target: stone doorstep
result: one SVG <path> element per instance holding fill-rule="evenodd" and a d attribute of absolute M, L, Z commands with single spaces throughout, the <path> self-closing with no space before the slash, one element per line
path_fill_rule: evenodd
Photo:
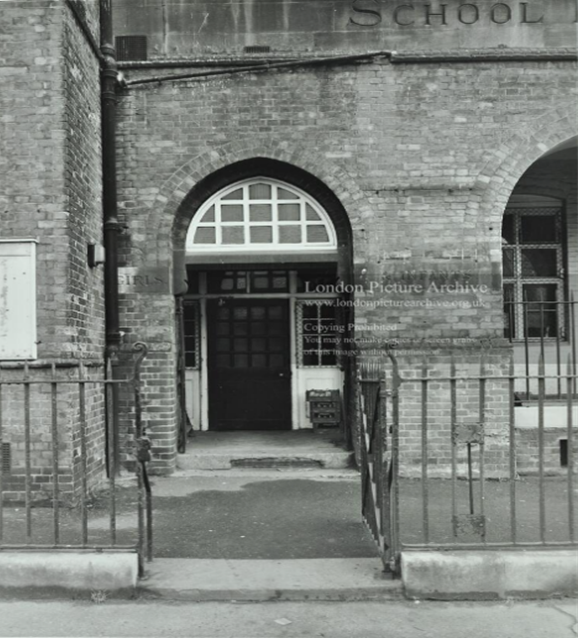
<path fill-rule="evenodd" d="M 210 470 L 237 468 L 310 468 L 343 469 L 351 467 L 353 453 L 344 451 L 336 452 L 305 453 L 287 454 L 287 449 L 279 452 L 267 451 L 248 456 L 246 452 L 236 453 L 213 454 L 201 452 L 193 454 L 180 455 L 177 460 L 177 470 L 193 470 L 197 469 Z"/>
<path fill-rule="evenodd" d="M 168 559 L 157 559 L 147 566 L 145 577 L 138 582 L 139 594 L 146 597 L 193 601 L 247 601 L 257 602 L 287 600 L 297 601 L 316 600 L 325 601 L 402 599 L 402 584 L 400 580 L 393 580 L 385 574 L 379 559 L 302 559 L 280 560 Z"/>

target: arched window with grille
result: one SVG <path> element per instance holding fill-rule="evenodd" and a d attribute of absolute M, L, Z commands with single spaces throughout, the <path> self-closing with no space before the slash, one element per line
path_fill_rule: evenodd
<path fill-rule="evenodd" d="M 188 230 L 186 245 L 187 253 L 226 252 L 308 252 L 337 250 L 337 240 L 333 226 L 325 211 L 305 192 L 292 185 L 266 178 L 256 178 L 232 184 L 220 191 L 203 204 L 196 214 Z"/>

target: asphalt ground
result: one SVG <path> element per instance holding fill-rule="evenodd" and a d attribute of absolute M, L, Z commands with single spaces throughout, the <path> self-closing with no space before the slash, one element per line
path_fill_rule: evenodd
<path fill-rule="evenodd" d="M 375 547 L 361 520 L 358 480 L 317 480 L 288 478 L 259 480 L 259 478 L 216 477 L 212 480 L 195 478 L 184 479 L 193 484 L 201 480 L 206 481 L 205 488 L 179 496 L 157 496 L 155 503 L 155 554 L 160 557 L 171 557 L 247 559 L 350 558 L 372 557 L 376 555 Z"/>
<path fill-rule="evenodd" d="M 375 546 L 361 520 L 359 476 L 351 470 L 345 479 L 326 478 L 326 473 L 311 479 L 295 478 L 295 472 L 252 472 L 248 474 L 239 472 L 202 472 L 197 475 L 178 478 L 152 477 L 154 513 L 154 556 L 220 559 L 359 558 L 376 556 Z M 138 498 L 135 488 L 131 486 L 117 487 L 117 544 L 134 544 L 136 540 L 136 506 Z M 88 545 L 106 543 L 110 537 L 109 518 L 106 514 L 108 494 L 104 492 L 91 503 L 88 514 Z M 23 543 L 26 539 L 26 513 L 24 507 L 4 508 L 4 543 Z M 32 508 L 32 543 L 49 544 L 53 541 L 53 518 L 50 508 Z M 81 526 L 80 509 L 60 510 L 60 543 L 75 544 L 81 542 Z M 296 476 L 307 475 L 308 470 L 301 470 Z"/>
<path fill-rule="evenodd" d="M 156 556 L 170 558 L 288 559 L 295 558 L 368 558 L 376 555 L 374 544 L 360 519 L 360 476 L 353 470 L 326 472 L 317 470 L 257 471 L 200 472 L 192 476 L 153 478 L 154 550 Z M 428 498 L 429 542 L 479 542 L 481 537 L 469 523 L 469 493 L 466 481 L 458 481 L 456 487 L 456 509 L 461 521 L 459 534 L 454 538 L 452 527 L 452 489 L 450 480 L 432 479 L 429 484 Z M 509 542 L 511 530 L 510 483 L 491 480 L 485 484 L 484 513 L 486 517 L 486 542 Z M 565 541 L 569 538 L 568 487 L 566 480 L 553 477 L 545 479 L 543 500 L 545 515 L 544 537 L 546 541 Z M 540 492 L 537 478 L 524 478 L 516 482 L 516 534 L 519 542 L 540 542 Z M 400 482 L 400 523 L 402 540 L 406 543 L 422 543 L 424 538 L 422 485 L 420 481 L 407 479 Z M 135 545 L 137 536 L 137 492 L 132 482 L 117 486 L 117 544 Z M 88 505 L 88 545 L 110 542 L 108 496 L 105 490 Z M 26 544 L 26 513 L 24 507 L 5 507 L 3 511 L 3 543 Z M 50 508 L 34 507 L 31 512 L 32 531 L 31 542 L 49 545 L 53 544 L 53 513 Z M 76 545 L 82 542 L 80 509 L 60 509 L 60 543 Z M 474 514 L 480 514 L 479 483 L 474 485 Z M 574 528 L 578 530 L 578 508 L 576 503 Z"/>

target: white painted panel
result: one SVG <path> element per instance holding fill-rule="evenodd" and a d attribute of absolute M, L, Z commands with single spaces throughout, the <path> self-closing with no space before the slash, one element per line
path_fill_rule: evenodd
<path fill-rule="evenodd" d="M 296 377 L 297 395 L 296 399 L 297 415 L 296 429 L 312 428 L 312 425 L 307 415 L 306 392 L 313 389 L 327 389 L 343 391 L 343 374 L 341 370 L 337 368 L 318 368 L 296 368 Z"/>
<path fill-rule="evenodd" d="M 34 359 L 37 355 L 36 340 L 36 288 L 35 265 L 35 242 L 30 240 L 6 241 L 0 240 L 0 360 L 15 360 Z"/>
<path fill-rule="evenodd" d="M 546 396 L 556 396 L 559 388 L 562 394 L 566 393 L 567 383 L 566 378 L 562 378 L 560 384 L 557 382 L 558 368 L 556 363 L 546 363 L 544 366 L 544 388 Z M 515 386 L 515 391 L 525 395 L 526 391 L 526 368 L 525 364 L 514 364 Z M 528 367 L 528 375 L 531 377 L 529 385 L 530 393 L 537 396 L 539 392 L 539 378 L 540 371 L 538 363 L 531 363 Z M 561 358 L 561 375 L 564 376 L 567 372 L 566 359 L 563 355 Z"/>
<path fill-rule="evenodd" d="M 546 404 L 544 407 L 544 429 L 559 429 L 568 427 L 568 417 L 567 406 L 563 405 L 550 405 Z M 515 423 L 517 429 L 538 429 L 539 419 L 539 409 L 537 405 L 529 405 L 527 404 L 519 407 L 515 407 Z M 578 430 L 578 406 L 574 406 L 572 411 L 573 415 L 572 421 L 574 430 Z"/>
<path fill-rule="evenodd" d="M 193 369 L 187 369 L 185 373 L 185 392 L 187 413 L 195 431 L 201 429 L 201 386 L 200 371 Z"/>

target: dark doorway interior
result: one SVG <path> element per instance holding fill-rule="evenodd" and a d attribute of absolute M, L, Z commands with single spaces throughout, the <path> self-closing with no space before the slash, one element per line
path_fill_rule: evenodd
<path fill-rule="evenodd" d="M 219 299 L 207 300 L 209 413 L 209 430 L 291 430 L 290 332 L 289 315 L 289 302 L 284 299 Z"/>

